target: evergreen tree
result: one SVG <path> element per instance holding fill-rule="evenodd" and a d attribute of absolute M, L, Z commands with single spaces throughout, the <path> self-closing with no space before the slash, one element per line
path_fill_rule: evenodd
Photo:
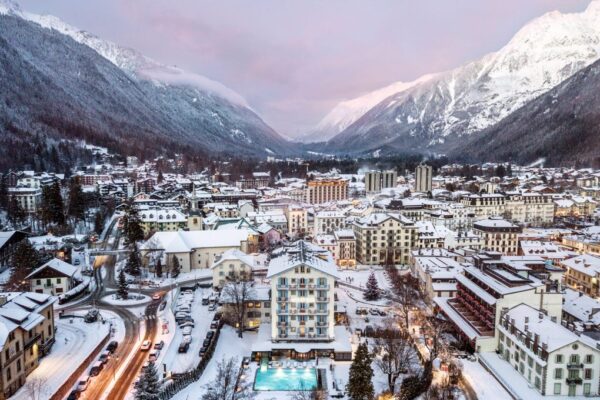
<path fill-rule="evenodd" d="M 380 297 L 380 291 L 374 272 L 371 272 L 371 273 L 366 284 L 366 291 L 365 291 L 363 296 L 365 300 L 374 301 L 379 299 Z"/>
<path fill-rule="evenodd" d="M 154 363 L 150 362 L 144 371 L 140 378 L 140 382 L 139 387 L 136 391 L 135 396 L 135 400 L 159 400 L 160 386 L 159 378 L 156 367 Z"/>
<path fill-rule="evenodd" d="M 158 259 L 155 266 L 155 271 L 156 277 L 162 277 L 162 272 L 163 274 L 162 267 L 162 263 L 160 258 L 158 258 Z"/>
<path fill-rule="evenodd" d="M 132 200 L 128 200 L 126 204 L 125 211 L 126 213 L 123 218 L 123 227 L 125 235 L 130 245 L 136 242 L 144 239 L 144 233 L 141 224 L 141 220 L 139 216 L 138 211 L 134 204 Z"/>
<path fill-rule="evenodd" d="M 17 225 L 22 223 L 26 218 L 27 214 L 25 210 L 21 206 L 19 202 L 12 196 L 8 202 L 7 211 L 7 218 L 13 225 Z"/>
<path fill-rule="evenodd" d="M 125 268 L 127 272 L 131 275 L 135 276 L 139 276 L 141 273 L 141 260 L 139 252 L 137 245 L 134 244 L 131 249 L 128 258 Z"/>
<path fill-rule="evenodd" d="M 11 260 L 12 268 L 11 274 L 8 284 L 15 290 L 24 290 L 27 285 L 23 283 L 25 277 L 38 267 L 40 263 L 40 257 L 37 251 L 27 239 L 25 239 L 18 243 Z"/>
<path fill-rule="evenodd" d="M 59 184 L 56 181 L 54 184 L 43 187 L 42 192 L 41 207 L 42 215 L 42 219 L 45 224 L 54 224 L 61 226 L 65 224 L 64 205 Z"/>
<path fill-rule="evenodd" d="M 180 265 L 179 260 L 176 255 L 173 255 L 171 269 L 171 275 L 173 278 L 177 278 L 179 274 L 181 269 Z"/>
<path fill-rule="evenodd" d="M 157 181 L 158 183 L 162 183 L 164 179 L 162 171 L 162 169 L 159 169 L 158 172 Z"/>
<path fill-rule="evenodd" d="M 123 269 L 121 269 L 118 278 L 118 286 L 117 297 L 121 299 L 127 299 L 128 297 L 128 287 L 125 274 Z"/>
<path fill-rule="evenodd" d="M 2 175 L 0 179 L 0 208 L 7 208 L 8 206 L 9 201 L 8 192 L 8 179 L 6 174 L 2 174 Z"/>
<path fill-rule="evenodd" d="M 80 184 L 78 179 L 74 178 L 71 181 L 69 189 L 68 212 L 67 212 L 69 216 L 73 218 L 76 222 L 84 220 L 86 207 L 85 204 L 85 200 L 81 185 Z"/>
<path fill-rule="evenodd" d="M 363 342 L 358 347 L 353 361 L 350 368 L 349 375 L 349 379 L 345 389 L 350 400 L 372 400 L 374 397 L 374 387 L 372 381 L 373 371 L 371 365 L 372 360 L 367 347 L 367 344 Z"/>

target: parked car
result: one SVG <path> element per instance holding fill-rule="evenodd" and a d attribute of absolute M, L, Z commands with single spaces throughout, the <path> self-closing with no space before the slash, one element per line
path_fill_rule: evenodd
<path fill-rule="evenodd" d="M 91 367 L 90 372 L 90 376 L 95 376 L 99 375 L 103 368 L 103 364 L 104 365 L 102 361 L 98 361 Z"/>
<path fill-rule="evenodd" d="M 79 399 L 80 395 L 80 392 L 76 390 L 72 390 L 67 398 L 67 400 L 75 400 Z"/>
<path fill-rule="evenodd" d="M 382 309 L 378 310 L 379 315 L 382 316 L 387 316 L 387 312 L 384 310 L 380 310 Z"/>
<path fill-rule="evenodd" d="M 107 362 L 110 357 L 110 353 L 111 354 L 108 350 L 106 350 L 102 352 L 99 358 L 99 362 L 100 361 L 104 364 Z"/>
<path fill-rule="evenodd" d="M 202 305 L 208 305 L 209 303 L 209 299 L 210 299 L 208 295 L 204 295 L 202 298 Z"/>
<path fill-rule="evenodd" d="M 179 345 L 178 352 L 179 353 L 187 353 L 188 349 L 189 351 L 190 343 L 188 342 L 183 342 Z"/>
<path fill-rule="evenodd" d="M 164 346 L 164 341 L 162 340 L 160 341 L 155 343 L 153 347 L 156 350 L 162 350 L 162 349 Z"/>
<path fill-rule="evenodd" d="M 183 321 L 178 325 L 182 328 L 185 327 L 189 327 L 194 328 L 194 326 L 195 326 L 193 321 Z"/>
<path fill-rule="evenodd" d="M 89 375 L 85 375 L 87 376 L 83 376 L 78 382 L 76 389 L 78 392 L 82 392 L 86 390 L 89 385 L 90 377 Z"/>
<path fill-rule="evenodd" d="M 215 333 L 214 331 L 210 330 L 209 330 L 206 335 L 206 338 L 211 339 L 212 339 Z"/>
<path fill-rule="evenodd" d="M 379 314 L 378 310 L 373 308 L 372 308 L 370 309 L 369 310 L 369 314 L 371 314 L 373 316 L 378 316 Z"/>
<path fill-rule="evenodd" d="M 149 361 L 154 362 L 157 360 L 160 354 L 160 351 L 158 350 L 154 350 L 150 352 L 149 357 Z"/>
<path fill-rule="evenodd" d="M 217 329 L 219 324 L 219 322 L 217 321 L 212 321 L 210 325 L 210 329 Z"/>
<path fill-rule="evenodd" d="M 200 349 L 199 354 L 202 358 L 206 353 L 208 349 L 208 347 L 206 346 L 204 346 Z"/>
<path fill-rule="evenodd" d="M 206 338 L 203 343 L 203 346 L 208 347 L 210 345 L 211 341 L 211 339 L 210 338 Z"/>
<path fill-rule="evenodd" d="M 150 348 L 152 344 L 151 340 L 145 340 L 142 344 L 140 348 L 141 351 L 148 351 Z"/>
<path fill-rule="evenodd" d="M 187 335 L 182 337 L 182 343 L 188 343 L 188 344 L 192 342 L 192 337 L 191 335 Z"/>
<path fill-rule="evenodd" d="M 188 326 L 186 326 L 182 328 L 182 334 L 185 335 L 191 335 L 192 331 L 192 327 Z"/>
<path fill-rule="evenodd" d="M 165 309 L 167 303 L 163 301 L 159 306 L 159 311 L 161 311 Z"/>
<path fill-rule="evenodd" d="M 209 311 L 215 311 L 217 308 L 217 304 L 213 303 L 209 305 L 208 310 Z"/>
<path fill-rule="evenodd" d="M 162 296 L 159 294 L 155 294 L 152 296 L 152 300 L 160 300 Z"/>
<path fill-rule="evenodd" d="M 118 342 L 116 341 L 112 341 L 107 345 L 106 350 L 109 351 L 110 353 L 114 353 L 118 346 Z"/>

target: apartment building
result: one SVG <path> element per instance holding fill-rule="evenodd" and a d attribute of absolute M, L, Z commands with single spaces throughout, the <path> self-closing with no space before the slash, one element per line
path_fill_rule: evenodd
<path fill-rule="evenodd" d="M 554 206 L 552 198 L 541 193 L 532 192 L 526 193 L 516 193 L 507 193 L 504 216 L 510 220 L 528 224 L 539 225 L 551 224 L 554 219 Z"/>
<path fill-rule="evenodd" d="M 586 254 L 564 260 L 558 264 L 566 270 L 565 279 L 565 284 L 587 295 L 595 298 L 600 297 L 600 257 L 595 256 L 593 255 Z"/>
<path fill-rule="evenodd" d="M 427 165 L 420 165 L 416 167 L 415 176 L 415 192 L 429 192 L 433 189 L 432 182 L 432 176 L 433 170 L 431 166 Z"/>
<path fill-rule="evenodd" d="M 385 171 L 369 171 L 365 173 L 364 180 L 365 186 L 365 190 L 367 194 L 380 192 L 382 189 L 391 188 L 396 186 L 397 178 L 397 172 L 393 170 L 389 170 Z"/>
<path fill-rule="evenodd" d="M 500 194 L 479 194 L 481 195 L 472 194 L 461 199 L 461 204 L 470 209 L 474 214 L 474 220 L 486 219 L 497 216 L 502 216 L 505 211 L 506 199 L 504 195 Z"/>
<path fill-rule="evenodd" d="M 254 257 L 243 252 L 237 249 L 231 249 L 226 251 L 217 257 L 211 268 L 213 272 L 213 287 L 219 289 L 223 288 L 227 281 L 231 279 L 235 279 L 241 277 L 251 278 L 255 264 Z"/>
<path fill-rule="evenodd" d="M 243 323 L 245 329 L 256 329 L 262 324 L 268 324 L 271 320 L 271 306 L 270 291 L 270 286 L 254 284 L 246 293 L 244 318 Z M 222 306 L 222 312 L 225 317 L 233 326 L 238 327 L 237 317 L 235 316 L 236 310 L 236 300 L 229 295 L 235 292 L 235 289 L 231 291 L 226 289 L 221 291 L 219 302 Z"/>
<path fill-rule="evenodd" d="M 39 364 L 40 358 L 49 352 L 55 340 L 55 330 L 53 309 L 54 297 L 44 294 L 26 292 L 20 293 L 12 292 L 0 295 L 0 399 L 5 399 L 10 397 L 21 387 L 25 384 L 26 378 Z"/>
<path fill-rule="evenodd" d="M 304 207 L 292 205 L 289 205 L 286 211 L 287 220 L 288 224 L 288 234 L 292 237 L 298 237 L 303 235 L 307 233 L 308 229 L 308 220 L 307 211 Z"/>
<path fill-rule="evenodd" d="M 351 230 L 346 229 L 344 230 L 338 230 L 334 232 L 334 236 L 337 242 L 337 253 L 335 257 L 336 264 L 341 268 L 351 269 L 356 268 L 356 238 L 354 232 Z"/>
<path fill-rule="evenodd" d="M 315 213 L 314 218 L 314 226 L 313 233 L 314 235 L 325 234 L 332 234 L 334 231 L 345 228 L 345 216 L 341 211 L 331 210 L 328 211 L 319 211 Z"/>
<path fill-rule="evenodd" d="M 438 297 L 455 297 L 457 290 L 457 281 L 456 276 L 463 272 L 463 265 L 456 260 L 456 255 L 443 249 L 412 250 L 412 256 L 411 267 L 413 275 L 417 277 L 422 291 L 428 300 Z"/>
<path fill-rule="evenodd" d="M 152 208 L 154 209 L 140 210 L 139 215 L 141 222 L 141 226 L 144 232 L 144 235 L 148 235 L 151 232 L 176 231 L 186 229 L 188 226 L 188 217 L 178 210 L 174 209 L 166 209 Z"/>
<path fill-rule="evenodd" d="M 348 180 L 341 178 L 333 178 L 320 177 L 310 180 L 306 183 L 305 194 L 305 202 L 312 204 L 319 204 L 344 200 L 348 199 Z"/>
<path fill-rule="evenodd" d="M 542 395 L 565 396 L 578 396 L 593 397 L 599 395 L 600 359 L 600 349 L 593 339 L 584 335 L 579 335 L 560 324 L 560 319 L 548 315 L 527 304 L 520 304 L 511 308 L 502 315 L 498 328 L 498 340 L 497 353 L 509 364 L 532 386 Z"/>
<path fill-rule="evenodd" d="M 354 222 L 352 228 L 356 237 L 356 255 L 358 263 L 369 265 L 402 264 L 408 264 L 410 259 L 410 251 L 417 241 L 417 229 L 413 221 L 399 214 L 383 213 L 374 213 Z"/>
<path fill-rule="evenodd" d="M 518 234 L 522 233 L 522 228 L 508 221 L 498 217 L 490 218 L 474 222 L 473 227 L 473 232 L 482 238 L 483 246 L 483 250 L 498 252 L 507 255 L 516 255 L 518 252 Z"/>
<path fill-rule="evenodd" d="M 335 265 L 330 254 L 326 251 L 313 244 L 303 241 L 297 241 L 291 246 L 282 248 L 274 253 L 269 265 L 267 276 L 271 281 L 271 291 L 272 295 L 271 304 L 272 315 L 271 322 L 271 338 L 272 342 L 283 341 L 333 341 L 335 337 L 334 328 L 335 323 L 334 316 L 335 307 L 334 300 L 334 289 L 335 283 L 339 276 Z"/>

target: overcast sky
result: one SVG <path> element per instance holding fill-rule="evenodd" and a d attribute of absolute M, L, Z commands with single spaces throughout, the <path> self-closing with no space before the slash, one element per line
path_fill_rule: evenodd
<path fill-rule="evenodd" d="M 565 12 L 582 11 L 590 0 L 321 0 L 210 0 L 20 0 L 21 8 L 31 12 L 56 15 L 70 24 L 120 44 L 137 49 L 160 62 L 201 74 L 223 83 L 241 94 L 264 119 L 279 132 L 291 136 L 301 135 L 311 128 L 339 101 L 352 98 L 399 80 L 410 81 L 425 73 L 448 70 L 502 47 L 522 25 L 547 11 L 558 10 Z"/>

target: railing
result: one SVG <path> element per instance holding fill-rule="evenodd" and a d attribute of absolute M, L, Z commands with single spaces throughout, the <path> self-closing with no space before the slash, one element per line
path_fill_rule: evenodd
<path fill-rule="evenodd" d="M 582 363 L 576 364 L 578 363 L 568 363 L 567 365 L 567 369 L 582 369 L 584 367 Z"/>
<path fill-rule="evenodd" d="M 566 378 L 567 385 L 568 384 L 581 384 L 582 382 L 582 378 L 578 377 L 574 378 Z"/>
<path fill-rule="evenodd" d="M 27 349 L 35 344 L 36 341 L 41 338 L 41 333 L 38 333 L 24 343 L 24 348 Z"/>

